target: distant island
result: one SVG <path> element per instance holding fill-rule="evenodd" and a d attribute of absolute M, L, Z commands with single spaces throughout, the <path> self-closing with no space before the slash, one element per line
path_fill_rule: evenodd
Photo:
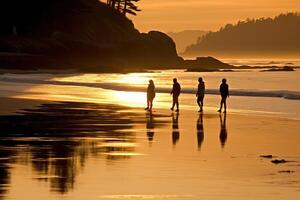
<path fill-rule="evenodd" d="M 205 56 L 210 55 L 216 57 L 252 57 L 252 56 L 265 58 L 266 57 L 299 57 L 300 53 L 300 13 L 289 13 L 287 14 L 282 14 L 274 18 L 247 19 L 246 21 L 239 21 L 236 25 L 228 24 L 216 32 L 210 32 L 198 39 L 197 43 L 189 46 L 184 53 L 185 56 Z"/>
<path fill-rule="evenodd" d="M 208 33 L 208 31 L 196 30 L 183 30 L 185 31 L 175 32 L 167 32 L 167 35 L 171 37 L 174 41 L 176 45 L 177 52 L 180 54 L 184 52 L 188 46 L 192 45 L 192 44 L 196 43 L 198 38 L 201 37 L 207 33 Z"/>

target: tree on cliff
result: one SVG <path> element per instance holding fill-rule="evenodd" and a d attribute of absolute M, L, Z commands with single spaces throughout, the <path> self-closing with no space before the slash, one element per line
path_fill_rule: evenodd
<path fill-rule="evenodd" d="M 136 4 L 136 3 L 140 1 L 141 0 L 107 0 L 107 4 L 108 6 L 117 10 L 125 15 L 128 13 L 129 14 L 133 15 L 137 15 L 137 12 L 141 11 Z"/>

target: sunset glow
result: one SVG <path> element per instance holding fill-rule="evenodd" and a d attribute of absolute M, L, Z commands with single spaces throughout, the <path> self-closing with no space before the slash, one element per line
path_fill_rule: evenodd
<path fill-rule="evenodd" d="M 267 0 L 263 1 L 259 0 L 245 0 L 247 1 L 233 0 L 226 1 L 220 0 L 175 0 L 171 1 L 149 0 L 141 0 L 139 5 L 143 11 L 137 17 L 131 17 L 139 30 L 144 31 L 154 30 L 169 31 L 178 31 L 190 29 L 205 30 L 216 30 L 228 23 L 236 23 L 237 21 L 249 18 L 273 17 L 281 13 L 300 11 L 300 0 Z M 164 11 L 168 9 L 168 13 Z"/>

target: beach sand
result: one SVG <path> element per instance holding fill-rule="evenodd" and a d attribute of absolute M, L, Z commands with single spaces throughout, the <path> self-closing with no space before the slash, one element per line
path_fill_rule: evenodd
<path fill-rule="evenodd" d="M 0 174 L 2 178 L 0 184 L 0 196 L 10 199 L 174 199 L 298 199 L 300 192 L 300 160 L 299 135 L 300 125 L 299 120 L 284 118 L 231 113 L 224 115 L 209 111 L 201 115 L 195 111 L 182 110 L 177 114 L 165 109 L 156 109 L 150 114 L 142 109 L 113 105 L 78 102 L 57 102 L 12 98 L 1 98 L 1 141 Z M 276 164 L 271 162 L 277 159 L 288 162 Z"/>

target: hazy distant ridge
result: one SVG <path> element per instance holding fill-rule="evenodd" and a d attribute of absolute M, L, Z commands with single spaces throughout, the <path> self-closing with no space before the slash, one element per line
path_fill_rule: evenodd
<path fill-rule="evenodd" d="M 216 32 L 211 32 L 199 38 L 196 44 L 189 46 L 184 53 L 185 55 L 204 56 L 208 55 L 217 56 L 235 56 L 244 55 L 249 56 L 254 54 L 258 54 L 263 56 L 267 55 L 300 55 L 300 13 L 289 13 L 287 14 L 282 14 L 274 18 L 247 19 L 246 21 L 239 21 L 236 25 L 228 24 Z"/>
<path fill-rule="evenodd" d="M 195 30 L 183 30 L 185 31 L 175 32 L 168 32 L 167 35 L 171 37 L 174 41 L 176 44 L 176 46 L 178 53 L 183 53 L 186 49 L 189 46 L 196 43 L 198 38 L 201 37 L 209 31 Z"/>

